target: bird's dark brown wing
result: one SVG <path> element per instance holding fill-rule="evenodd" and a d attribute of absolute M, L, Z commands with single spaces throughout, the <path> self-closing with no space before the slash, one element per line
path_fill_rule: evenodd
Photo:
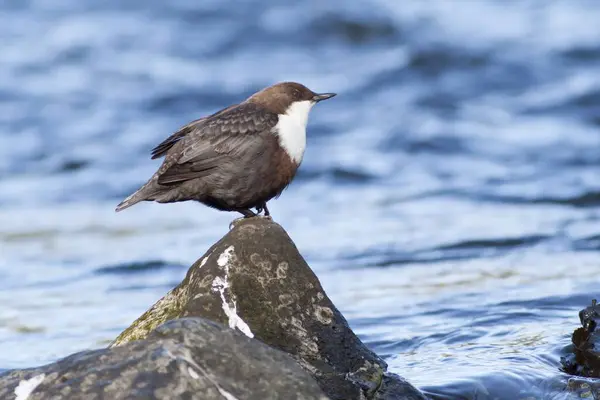
<path fill-rule="evenodd" d="M 151 159 L 156 159 L 161 157 L 165 155 L 169 149 L 173 147 L 175 144 L 201 124 L 201 123 L 207 119 L 213 118 L 239 105 L 235 104 L 222 110 L 207 117 L 205 117 L 195 120 L 184 126 L 170 136 L 151 150 Z"/>
<path fill-rule="evenodd" d="M 190 131 L 177 140 L 181 142 L 180 152 L 172 157 L 168 155 L 163 165 L 159 171 L 158 184 L 167 185 L 205 176 L 211 173 L 223 163 L 233 161 L 239 156 L 251 152 L 260 152 L 263 148 L 264 133 L 273 129 L 278 121 L 278 116 L 253 103 L 242 103 L 199 121 Z"/>
<path fill-rule="evenodd" d="M 185 136 L 193 130 L 193 125 L 203 120 L 204 119 L 197 120 L 181 128 L 181 129 L 174 133 L 162 142 L 152 149 L 151 155 L 151 159 L 156 159 L 161 157 L 165 155 L 169 149 Z"/>

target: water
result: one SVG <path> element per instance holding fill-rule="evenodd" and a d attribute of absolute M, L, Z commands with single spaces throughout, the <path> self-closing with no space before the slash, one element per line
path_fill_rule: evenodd
<path fill-rule="evenodd" d="M 225 233 L 233 214 L 217 212 L 195 204 L 160 205 L 145 203 L 115 215 L 114 206 L 147 179 L 159 164 L 149 159 L 149 150 L 182 124 L 230 104 L 275 81 L 297 80 L 317 91 L 334 91 L 339 96 L 313 109 L 309 127 L 308 149 L 299 176 L 280 199 L 269 204 L 275 219 L 286 228 L 356 332 L 399 373 L 436 398 L 484 399 L 563 398 L 567 377 L 559 371 L 559 356 L 566 355 L 579 310 L 600 292 L 600 78 L 600 6 L 592 1 L 475 2 L 366 0 L 346 2 L 342 8 L 335 2 L 244 1 L 229 9 L 222 1 L 94 1 L 6 0 L 0 4 L 0 340 L 0 368 L 18 368 L 50 362 L 78 350 L 104 346 L 183 277 L 188 266 Z"/>

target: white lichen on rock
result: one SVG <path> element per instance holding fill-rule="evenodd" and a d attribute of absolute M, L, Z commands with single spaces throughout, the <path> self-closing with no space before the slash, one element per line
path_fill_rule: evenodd
<path fill-rule="evenodd" d="M 188 372 L 190 376 L 194 379 L 199 379 L 200 377 L 198 373 L 191 367 L 188 367 Z"/>
<path fill-rule="evenodd" d="M 238 400 L 235 396 L 225 390 L 220 387 L 217 387 L 218 390 L 221 395 L 227 400 Z"/>
<path fill-rule="evenodd" d="M 317 320 L 322 324 L 327 325 L 331 324 L 333 320 L 334 314 L 331 308 L 317 305 L 314 310 L 314 315 Z"/>
<path fill-rule="evenodd" d="M 14 390 L 14 394 L 16 395 L 16 400 L 27 400 L 30 395 L 35 389 L 39 384 L 41 384 L 45 377 L 44 373 L 33 377 L 29 379 L 20 381 L 18 385 Z"/>
<path fill-rule="evenodd" d="M 289 319 L 291 323 L 288 329 L 301 343 L 301 347 L 305 350 L 307 354 L 310 354 L 314 356 L 318 356 L 319 348 L 316 340 L 309 336 L 309 333 L 303 324 L 303 319 L 302 319 L 293 316 Z"/>
<path fill-rule="evenodd" d="M 201 264 L 200 262 L 199 268 L 203 267 L 208 260 L 209 258 L 209 256 L 204 257 L 201 261 Z"/>
<path fill-rule="evenodd" d="M 229 288 L 229 267 L 234 254 L 234 246 L 230 246 L 221 253 L 217 261 L 217 264 L 224 269 L 224 277 L 215 277 L 212 283 L 212 290 L 218 292 L 221 298 L 223 311 L 228 318 L 229 327 L 233 329 L 237 328 L 247 336 L 253 338 L 254 336 L 246 322 L 237 315 L 237 309 L 235 300 L 232 297 L 231 303 L 226 299 L 225 290 Z"/>

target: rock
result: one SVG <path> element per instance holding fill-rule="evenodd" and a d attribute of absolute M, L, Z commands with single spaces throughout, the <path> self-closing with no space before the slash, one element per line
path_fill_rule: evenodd
<path fill-rule="evenodd" d="M 380 386 L 374 394 L 373 399 L 378 400 L 403 399 L 426 399 L 426 397 L 419 392 L 409 383 L 403 378 L 396 374 L 386 373 L 383 378 Z M 415 394 L 416 391 L 419 395 Z"/>
<path fill-rule="evenodd" d="M 266 218 L 250 218 L 236 222 L 232 230 L 191 267 L 182 283 L 160 300 L 120 335 L 111 346 L 116 346 L 146 337 L 157 326 L 170 319 L 186 317 L 202 317 L 223 323 L 292 356 L 315 377 L 323 391 L 333 399 L 426 399 L 423 395 L 409 383 L 395 375 L 385 373 L 388 365 L 361 342 L 349 327 L 345 319 L 326 295 L 318 279 L 299 253 L 297 248 L 282 227 Z"/>
<path fill-rule="evenodd" d="M 196 318 L 189 318 L 168 322 L 150 333 L 145 340 L 132 342 L 118 347 L 78 353 L 52 364 L 32 369 L 11 371 L 0 375 L 0 399 L 36 400 L 41 399 L 59 400 L 64 399 L 174 399 L 223 400 L 250 399 L 254 400 L 273 399 L 327 399 L 311 376 L 307 373 L 289 356 L 242 334 L 212 321 Z"/>
<path fill-rule="evenodd" d="M 592 305 L 579 312 L 580 321 L 583 326 L 575 330 L 572 336 L 573 350 L 573 354 L 567 357 L 563 357 L 561 360 L 565 372 L 578 376 L 600 378 L 600 329 L 597 328 L 600 321 L 600 307 L 594 299 Z"/>

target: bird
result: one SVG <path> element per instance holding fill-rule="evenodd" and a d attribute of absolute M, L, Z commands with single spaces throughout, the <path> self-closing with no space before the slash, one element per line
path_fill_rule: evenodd
<path fill-rule="evenodd" d="M 334 97 L 336 93 L 316 93 L 297 82 L 281 82 L 260 90 L 240 103 L 229 106 L 213 114 L 193 121 L 182 127 L 155 147 L 150 154 L 152 159 L 165 158 L 159 168 L 145 184 L 116 207 L 117 213 L 142 201 L 165 203 L 188 201 L 196 201 L 217 210 L 239 212 L 246 218 L 254 217 L 264 212 L 263 216 L 271 218 L 266 202 L 279 196 L 292 181 L 302 161 L 306 146 L 306 128 L 310 111 L 315 104 Z"/>

